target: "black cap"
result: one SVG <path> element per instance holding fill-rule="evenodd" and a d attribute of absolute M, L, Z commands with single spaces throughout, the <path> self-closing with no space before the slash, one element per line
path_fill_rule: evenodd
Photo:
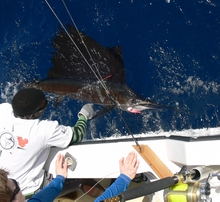
<path fill-rule="evenodd" d="M 44 106 L 47 102 L 47 100 L 44 94 L 41 90 L 34 88 L 26 88 L 28 89 L 23 89 L 17 92 L 17 94 L 13 97 L 12 102 L 12 107 L 15 115 L 20 117 L 24 117 L 32 114 L 35 113 Z"/>

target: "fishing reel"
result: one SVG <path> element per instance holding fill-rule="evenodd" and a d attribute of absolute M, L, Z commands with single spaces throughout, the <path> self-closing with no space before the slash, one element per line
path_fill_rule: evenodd
<path fill-rule="evenodd" d="M 212 198 L 210 197 L 211 191 L 210 180 L 215 177 L 220 181 L 220 166 L 202 166 L 191 169 L 193 170 L 187 171 L 187 166 L 183 166 L 180 171 L 172 177 L 169 177 L 151 182 L 128 190 L 123 192 L 119 195 L 110 199 L 104 200 L 106 202 L 124 202 L 136 198 L 148 195 L 158 191 L 164 190 L 163 196 L 164 202 L 212 202 Z"/>
<path fill-rule="evenodd" d="M 164 202 L 210 202 L 213 200 L 209 197 L 210 193 L 210 185 L 205 183 L 206 184 L 204 184 L 197 182 L 190 182 L 186 183 L 181 183 L 171 187 L 164 190 Z"/>
<path fill-rule="evenodd" d="M 213 176 L 215 176 L 215 174 L 211 173 L 208 172 L 213 170 L 206 167 L 198 167 L 193 169 L 188 172 L 187 171 L 185 165 L 181 170 L 179 174 L 181 173 L 182 174 L 184 178 L 176 184 L 168 188 L 164 189 L 164 202 L 211 202 L 212 200 L 210 197 L 211 190 L 210 185 L 210 181 Z M 200 181 L 205 178 L 207 179 L 203 182 Z"/>

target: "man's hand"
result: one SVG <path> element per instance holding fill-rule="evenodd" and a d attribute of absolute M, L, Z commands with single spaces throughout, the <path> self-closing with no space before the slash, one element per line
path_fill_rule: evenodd
<path fill-rule="evenodd" d="M 67 178 L 68 172 L 68 166 L 66 160 L 65 162 L 65 158 L 64 155 L 60 154 L 59 154 L 56 160 L 56 173 L 57 175 L 61 175 L 66 178 Z"/>
<path fill-rule="evenodd" d="M 134 152 L 130 152 L 124 161 L 124 157 L 119 161 L 120 171 L 121 174 L 124 174 L 130 178 L 131 180 L 135 177 L 137 170 L 139 166 L 139 160 L 137 158 L 137 154 Z"/>
<path fill-rule="evenodd" d="M 95 114 L 93 107 L 93 104 L 85 104 L 81 109 L 78 114 L 78 116 L 82 115 L 88 120 L 92 119 Z"/>

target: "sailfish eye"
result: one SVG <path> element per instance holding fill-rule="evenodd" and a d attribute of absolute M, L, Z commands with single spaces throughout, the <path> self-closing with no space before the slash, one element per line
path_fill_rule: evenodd
<path fill-rule="evenodd" d="M 132 104 L 136 104 L 137 103 L 136 99 L 132 99 Z"/>

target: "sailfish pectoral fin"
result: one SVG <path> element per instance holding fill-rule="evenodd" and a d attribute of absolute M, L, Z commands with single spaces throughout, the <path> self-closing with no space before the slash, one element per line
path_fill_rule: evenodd
<path fill-rule="evenodd" d="M 109 112 L 110 111 L 116 107 L 114 105 L 110 105 L 103 108 L 103 109 L 98 111 L 92 118 L 93 119 L 94 119 L 104 114 Z"/>

